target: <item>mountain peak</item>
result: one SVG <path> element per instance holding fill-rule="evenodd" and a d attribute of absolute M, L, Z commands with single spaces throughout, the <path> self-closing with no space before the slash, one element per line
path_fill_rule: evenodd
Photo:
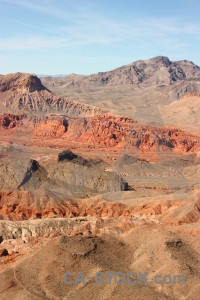
<path fill-rule="evenodd" d="M 171 64 L 172 62 L 170 61 L 168 57 L 164 56 L 158 56 L 154 57 L 150 59 L 146 60 L 146 62 L 149 62 L 162 63 L 166 66 L 172 65 Z"/>
<path fill-rule="evenodd" d="M 37 91 L 45 90 L 46 88 L 42 85 L 41 81 L 37 76 L 33 74 L 24 73 L 16 72 L 18 73 L 14 73 L 6 75 L 2 75 L 0 78 L 0 91 L 3 92 L 10 90 L 14 91 L 20 89 L 26 92 L 26 91 L 31 93 Z"/>

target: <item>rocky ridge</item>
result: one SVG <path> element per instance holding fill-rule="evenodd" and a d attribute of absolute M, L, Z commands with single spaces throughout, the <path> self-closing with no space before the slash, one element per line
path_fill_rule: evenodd
<path fill-rule="evenodd" d="M 43 86 L 40 80 L 37 76 L 29 74 L 19 73 L 14 73 L 16 74 L 2 75 L 0 77 L 0 111 L 6 113 L 15 113 L 38 114 L 42 115 L 50 113 L 65 114 L 71 116 L 82 116 L 93 115 L 101 111 L 97 108 L 85 104 L 81 104 L 73 100 L 65 99 L 61 97 L 56 96 Z"/>
<path fill-rule="evenodd" d="M 105 72 L 100 72 L 96 74 L 85 76 L 74 74 L 67 75 L 66 77 L 56 78 L 46 77 L 48 80 L 58 82 L 60 81 L 60 84 L 63 84 L 83 86 L 88 84 L 93 85 L 116 85 L 120 84 L 122 85 L 126 84 L 137 85 L 145 84 L 150 85 L 167 85 L 172 84 L 175 82 L 186 80 L 200 80 L 200 67 L 194 64 L 193 62 L 185 60 L 181 61 L 170 61 L 168 57 L 158 56 L 147 60 L 140 60 L 113 70 Z M 44 77 L 43 81 L 46 82 Z"/>
<path fill-rule="evenodd" d="M 116 116 L 112 116 L 108 114 L 85 118 L 71 118 L 52 115 L 44 118 L 28 117 L 20 115 L 4 115 L 1 118 L 0 125 L 2 129 L 2 139 L 13 135 L 15 131 L 18 132 L 29 132 L 29 137 L 33 144 L 42 145 L 45 138 L 45 145 L 54 145 L 63 148 L 69 148 L 70 143 L 76 144 L 79 149 L 81 145 L 94 149 L 97 147 L 102 149 L 119 150 L 125 148 L 135 150 L 142 152 L 154 152 L 163 150 L 168 151 L 173 151 L 182 153 L 190 151 L 197 151 L 200 147 L 200 139 L 198 135 L 193 135 L 184 131 L 172 127 L 164 128 L 157 128 L 150 126 L 142 126 L 136 121 L 130 118 Z M 16 120 L 14 124 L 11 121 L 11 125 L 7 126 L 6 120 L 10 120 L 9 118 Z M 29 144 L 29 139 L 27 141 Z"/>

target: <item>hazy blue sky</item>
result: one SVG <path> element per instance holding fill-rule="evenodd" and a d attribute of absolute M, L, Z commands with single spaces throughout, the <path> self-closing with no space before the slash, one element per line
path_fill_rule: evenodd
<path fill-rule="evenodd" d="M 51 0 L 0 0 L 0 73 L 2 74 L 19 71 L 40 74 L 62 74 L 75 73 L 86 74 L 109 70 L 136 60 L 149 58 L 159 55 L 167 56 L 172 60 L 179 60 L 184 59 L 191 60 L 200 66 L 200 0 L 194 0 L 120 0 Z"/>

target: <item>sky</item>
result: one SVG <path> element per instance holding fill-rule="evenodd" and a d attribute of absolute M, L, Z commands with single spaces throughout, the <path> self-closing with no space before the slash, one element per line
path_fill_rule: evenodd
<path fill-rule="evenodd" d="M 166 56 L 173 60 L 190 60 L 200 66 L 200 0 L 194 0 L 117 0 L 0 0 L 0 74 L 4 74 L 16 72 L 26 72 L 40 75 L 45 74 L 50 75 L 75 73 L 80 74 L 90 74 L 113 69 L 140 59 L 147 59 L 159 55 Z"/>

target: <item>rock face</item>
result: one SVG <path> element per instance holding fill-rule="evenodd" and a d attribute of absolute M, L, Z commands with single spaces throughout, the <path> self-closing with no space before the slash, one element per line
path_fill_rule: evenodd
<path fill-rule="evenodd" d="M 6 250 L 8 249 L 1 249 L 0 252 L 0 257 L 9 255 L 8 251 Z"/>
<path fill-rule="evenodd" d="M 61 138 L 63 142 L 63 146 L 69 147 L 70 143 L 73 143 L 74 147 L 80 147 L 80 145 L 84 145 L 86 147 L 95 148 L 95 147 L 108 149 L 121 149 L 125 148 L 135 150 L 142 152 L 153 152 L 165 150 L 168 151 L 176 151 L 181 152 L 196 151 L 200 146 L 200 139 L 199 137 L 174 128 L 158 128 L 139 125 L 134 119 L 108 115 L 108 114 L 86 118 L 69 118 L 57 121 L 52 119 L 45 122 L 41 120 L 35 126 L 33 130 L 32 137 L 35 143 L 42 143 L 38 140 L 44 137 L 47 144 L 50 137 L 49 143 L 53 143 L 52 138 Z M 58 140 L 56 145 L 60 145 Z"/>
<path fill-rule="evenodd" d="M 185 133 L 183 131 L 171 128 L 172 129 L 142 126 L 132 119 L 107 115 L 98 115 L 91 118 L 80 120 L 69 120 L 68 131 L 65 136 L 71 140 L 76 139 L 76 141 L 102 147 L 117 147 L 121 148 L 125 147 L 138 149 L 143 152 L 148 151 L 158 151 L 163 149 L 170 150 L 170 149 L 179 150 L 185 152 L 199 148 L 199 138 Z"/>
<path fill-rule="evenodd" d="M 43 86 L 39 78 L 35 75 L 19 73 L 4 75 L 0 76 L 0 111 L 7 113 L 17 113 L 24 112 L 27 114 L 33 114 L 58 113 L 64 113 L 68 115 L 76 116 L 83 115 L 92 115 L 100 111 L 97 108 L 79 103 L 75 101 L 69 100 L 56 96 Z"/>
<path fill-rule="evenodd" d="M 67 130 L 68 126 L 67 122 L 65 120 L 61 121 L 57 120 L 53 120 L 51 121 L 46 121 L 45 123 L 41 123 L 34 131 L 33 137 L 38 138 L 57 138 L 62 137 Z"/>
<path fill-rule="evenodd" d="M 7 189 L 12 190 L 18 189 L 27 182 L 29 181 L 33 174 L 33 173 L 39 169 L 39 165 L 37 161 L 30 159 L 25 159 L 21 160 L 15 160 L 1 161 L 0 164 L 0 173 L 4 175 L 0 177 L 0 189 L 3 190 Z"/>
<path fill-rule="evenodd" d="M 64 151 L 58 155 L 58 162 L 60 162 L 66 160 L 70 161 L 74 160 L 78 158 L 78 156 L 70 151 Z"/>
<path fill-rule="evenodd" d="M 23 115 L 9 114 L 2 114 L 4 115 L 0 116 L 0 126 L 1 126 L 5 128 L 11 129 L 18 125 L 19 125 L 20 121 L 27 116 Z"/>
<path fill-rule="evenodd" d="M 166 57 L 161 56 L 146 60 L 134 62 L 111 71 L 85 76 L 79 76 L 74 74 L 59 78 L 42 78 L 42 83 L 57 95 L 73 99 L 85 104 L 94 105 L 111 114 L 126 116 L 135 119 L 143 124 L 156 124 L 159 126 L 168 125 L 172 125 L 181 129 L 188 129 L 194 132 L 199 130 L 199 124 L 198 120 L 200 103 L 195 99 L 195 110 L 192 103 L 188 104 L 181 100 L 188 93 L 200 93 L 200 67 L 189 61 L 171 61 Z M 181 104 L 175 103 L 179 99 Z M 170 105 L 174 103 L 175 107 Z"/>
<path fill-rule="evenodd" d="M 25 190 L 30 192 L 37 197 L 43 196 L 45 198 L 51 197 L 51 194 L 55 194 L 55 199 L 66 199 L 79 198 L 100 193 L 115 191 L 127 190 L 128 186 L 126 182 L 118 175 L 114 172 L 105 172 L 103 162 L 99 161 L 89 161 L 77 155 L 75 160 L 63 160 L 53 164 L 49 163 L 44 167 L 39 165 L 39 163 L 35 160 L 16 160 L 18 161 L 8 160 L 0 163 L 0 173 L 5 175 L 0 178 L 0 189 L 4 191 L 9 190 Z"/>
<path fill-rule="evenodd" d="M 140 60 L 108 72 L 99 72 L 99 73 L 87 76 L 82 76 L 74 74 L 69 75 L 63 78 L 45 78 L 41 80 L 47 84 L 49 82 L 55 82 L 55 85 L 59 84 L 64 84 L 81 86 L 92 85 L 98 86 L 99 85 L 141 85 L 145 84 L 150 86 L 169 85 L 176 82 L 187 80 L 200 80 L 200 67 L 194 64 L 193 62 L 185 60 L 181 61 L 170 61 L 168 57 L 159 56 L 148 60 Z"/>
<path fill-rule="evenodd" d="M 123 221 L 142 221 L 156 223 L 161 225 L 165 224 L 175 226 L 194 223 L 197 222 L 197 231 L 199 228 L 198 223 L 200 219 L 200 198 L 192 199 L 191 201 L 189 194 L 183 195 L 179 194 L 176 198 L 168 195 L 158 196 L 151 200 L 146 198 L 140 199 L 133 201 L 107 201 L 101 196 L 97 196 L 90 199 L 78 200 L 65 200 L 65 199 L 58 201 L 54 198 L 46 198 L 41 196 L 40 201 L 31 193 L 27 191 L 19 191 L 7 192 L 5 191 L 0 193 L 0 220 L 11 220 L 15 221 L 36 219 L 59 218 L 87 217 L 104 218 L 104 217 L 118 219 L 119 217 Z M 3 222 L 0 222 L 0 231 L 2 231 L 3 239 L 7 239 L 11 238 L 13 227 L 9 228 L 3 232 Z M 131 199 L 131 195 L 133 198 L 134 192 L 129 192 L 126 199 Z M 22 231 L 18 230 L 18 239 L 22 237 Z M 18 224 L 18 229 L 22 224 Z M 41 235 L 45 234 L 43 231 Z M 37 231 L 33 234 L 36 235 Z"/>
<path fill-rule="evenodd" d="M 24 133 L 25 136 L 29 131 L 29 137 L 26 142 L 29 143 L 29 139 L 31 139 L 33 144 L 41 146 L 45 144 L 46 146 L 55 145 L 61 148 L 71 148 L 70 144 L 73 144 L 73 147 L 78 148 L 83 146 L 87 148 L 93 149 L 97 148 L 102 149 L 118 150 L 123 149 L 136 150 L 142 152 L 173 151 L 182 153 L 190 151 L 197 151 L 200 147 L 200 137 L 172 127 L 165 128 L 165 127 L 158 128 L 151 126 L 143 126 L 139 124 L 133 119 L 106 114 L 104 115 L 97 115 L 93 117 L 83 118 L 71 118 L 52 115 L 54 116 L 43 118 L 26 118 L 20 115 L 3 115 L 0 119 L 0 125 L 2 129 L 1 135 L 6 136 L 11 136 L 16 132 Z"/>
<path fill-rule="evenodd" d="M 32 93 L 36 91 L 41 92 L 39 91 L 46 90 L 46 89 L 42 84 L 39 78 L 35 75 L 23 73 L 16 73 L 7 75 L 3 76 L 0 76 L 0 92 L 5 92 L 7 91 L 18 92 L 16 91 Z"/>
<path fill-rule="evenodd" d="M 145 84 L 152 85 L 168 85 L 178 81 L 187 80 L 200 80 L 200 68 L 192 62 L 187 60 L 171 62 L 168 57 L 162 56 L 158 56 L 151 59 L 145 60 L 140 60 L 108 72 L 100 72 L 100 73 L 87 76 L 82 76 L 74 74 L 69 75 L 62 79 L 51 78 L 43 79 L 44 82 L 51 81 L 56 83 L 60 82 L 60 84 L 66 83 L 69 85 L 76 85 L 80 86 L 89 85 L 96 85 L 94 86 L 103 85 L 124 85 L 128 84 L 135 85 Z"/>
<path fill-rule="evenodd" d="M 159 85 L 163 84 L 168 85 L 177 81 L 192 79 L 200 79 L 200 68 L 192 62 L 188 61 L 180 61 L 174 62 L 170 61 L 167 57 L 160 56 L 144 61 L 137 61 L 133 63 L 111 71 L 103 73 L 99 73 L 96 75 L 92 75 L 87 78 L 89 82 L 97 82 L 100 84 L 132 84 L 139 85 L 144 83 L 150 85 Z"/>

